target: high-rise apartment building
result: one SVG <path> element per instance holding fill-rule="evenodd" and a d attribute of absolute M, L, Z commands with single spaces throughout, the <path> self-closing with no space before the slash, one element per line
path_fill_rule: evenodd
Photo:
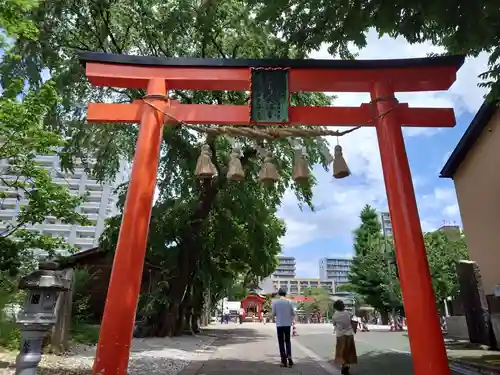
<path fill-rule="evenodd" d="M 274 279 L 275 278 L 294 278 L 296 274 L 296 264 L 295 257 L 278 256 L 278 265 L 272 275 Z"/>
<path fill-rule="evenodd" d="M 54 217 L 47 217 L 44 222 L 33 226 L 27 226 L 27 230 L 51 235 L 55 237 L 65 238 L 67 242 L 80 250 L 86 250 L 98 246 L 98 240 L 105 227 L 105 219 L 119 213 L 116 206 L 117 197 L 114 193 L 115 188 L 121 183 L 126 182 L 130 176 L 127 163 L 123 162 L 114 182 L 106 184 L 101 184 L 87 176 L 82 165 L 76 165 L 73 173 L 65 173 L 61 171 L 59 158 L 55 155 L 41 155 L 36 158 L 37 163 L 50 172 L 55 183 L 67 186 L 70 192 L 75 195 L 89 194 L 85 201 L 77 210 L 88 218 L 92 225 L 82 226 L 65 224 L 59 221 Z M 0 182 L 0 192 L 6 192 L 7 196 L 0 205 L 0 232 L 10 224 L 15 224 L 16 218 L 22 206 L 27 204 L 27 200 L 23 199 L 23 194 L 13 191 Z M 0 160 L 0 172 L 6 181 L 14 177 L 2 173 L 8 165 L 8 160 Z"/>
<path fill-rule="evenodd" d="M 389 212 L 382 212 L 380 216 L 381 216 L 381 223 L 383 236 L 386 238 L 392 238 L 393 236 L 393 232 L 392 225 Z"/>
<path fill-rule="evenodd" d="M 322 258 L 319 262 L 319 273 L 320 279 L 324 281 L 329 280 L 333 280 L 336 286 L 343 284 L 348 283 L 348 277 L 352 263 L 352 259 L 346 258 Z"/>

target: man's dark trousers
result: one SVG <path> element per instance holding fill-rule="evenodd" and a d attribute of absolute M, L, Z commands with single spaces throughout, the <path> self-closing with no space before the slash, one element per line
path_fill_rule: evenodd
<path fill-rule="evenodd" d="M 291 332 L 291 327 L 289 326 L 279 326 L 281 327 L 277 327 L 278 345 L 279 345 L 280 354 L 282 362 L 286 362 L 288 358 L 292 359 L 291 346 L 290 336 Z"/>

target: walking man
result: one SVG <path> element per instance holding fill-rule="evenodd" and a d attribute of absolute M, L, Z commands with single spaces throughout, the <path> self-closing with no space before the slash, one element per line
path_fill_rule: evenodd
<path fill-rule="evenodd" d="M 272 316 L 275 318 L 277 330 L 278 343 L 280 352 L 282 367 L 292 367 L 293 365 L 290 336 L 291 336 L 291 328 L 295 316 L 295 312 L 291 302 L 285 298 L 286 296 L 286 291 L 280 288 L 278 292 L 280 298 L 272 302 Z"/>

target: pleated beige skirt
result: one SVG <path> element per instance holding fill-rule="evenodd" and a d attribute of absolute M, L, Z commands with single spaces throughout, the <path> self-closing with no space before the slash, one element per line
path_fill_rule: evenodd
<path fill-rule="evenodd" d="M 344 336 L 337 336 L 336 340 L 336 344 L 335 353 L 334 363 L 338 365 L 349 365 L 357 363 L 357 356 L 355 344 L 354 337 L 353 335 L 346 335 Z"/>

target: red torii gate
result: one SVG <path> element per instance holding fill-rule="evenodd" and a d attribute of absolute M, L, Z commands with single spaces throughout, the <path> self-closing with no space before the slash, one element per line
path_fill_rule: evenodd
<path fill-rule="evenodd" d="M 94 367 L 93 374 L 126 375 L 131 340 L 141 279 L 158 164 L 163 124 L 177 123 L 162 112 L 171 113 L 176 119 L 189 124 L 214 124 L 251 125 L 280 124 L 286 126 L 303 125 L 346 126 L 375 126 L 377 133 L 394 236 L 396 255 L 409 330 L 414 371 L 416 375 L 449 375 L 448 361 L 438 318 L 414 192 L 401 126 L 452 127 L 456 124 L 453 109 L 412 108 L 397 102 L 394 92 L 405 92 L 447 90 L 456 79 L 456 73 L 464 61 L 464 57 L 456 56 L 395 60 L 272 60 L 170 59 L 85 52 L 80 55 L 80 61 L 86 65 L 86 74 L 92 84 L 99 86 L 146 89 L 148 103 L 141 100 L 128 104 L 89 103 L 87 119 L 91 122 L 109 122 L 140 123 L 140 130 L 108 292 Z M 228 105 L 180 104 L 168 100 L 168 89 L 251 91 L 254 72 L 261 70 L 285 70 L 286 74 L 281 79 L 289 92 L 370 92 L 372 102 L 358 107 L 282 107 L 279 119 L 262 119 L 248 106 Z M 272 97 L 272 86 L 265 95 Z"/>

